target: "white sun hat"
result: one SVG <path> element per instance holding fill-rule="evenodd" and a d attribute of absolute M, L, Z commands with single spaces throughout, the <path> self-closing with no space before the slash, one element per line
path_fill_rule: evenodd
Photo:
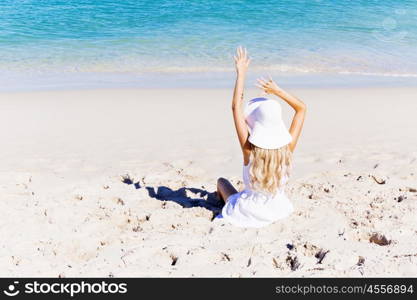
<path fill-rule="evenodd" d="M 276 100 L 260 97 L 262 98 L 254 98 L 247 103 L 245 110 L 245 118 L 250 134 L 248 139 L 251 144 L 264 149 L 278 149 L 290 143 L 292 138 L 282 119 L 282 113 L 281 106 Z"/>

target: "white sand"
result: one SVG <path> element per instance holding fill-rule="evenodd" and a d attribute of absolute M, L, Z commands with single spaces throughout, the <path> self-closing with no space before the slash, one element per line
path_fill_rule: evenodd
<path fill-rule="evenodd" d="M 293 216 L 262 229 L 240 229 L 220 221 L 211 222 L 213 212 L 219 209 L 213 195 L 217 176 L 225 176 L 237 185 L 241 171 L 241 155 L 234 131 L 230 108 L 231 90 L 118 90 L 41 92 L 0 94 L 0 135 L 2 139 L 0 175 L 0 276 L 319 276 L 417 276 L 417 194 L 412 188 L 417 188 L 417 112 L 416 89 L 396 88 L 372 89 L 321 89 L 292 91 L 307 103 L 309 109 L 304 131 L 296 151 L 293 175 L 288 186 L 288 193 L 297 208 Z M 373 233 L 382 233 L 392 243 L 382 246 L 368 242 Z M 122 183 L 120 176 L 128 173 L 135 184 Z M 328 252 L 320 264 L 315 256 L 320 250 Z M 256 91 L 249 91 L 247 97 L 256 96 Z M 378 184 L 372 176 L 377 180 L 385 180 L 385 184 Z M 295 246 L 290 251 L 286 244 Z"/>

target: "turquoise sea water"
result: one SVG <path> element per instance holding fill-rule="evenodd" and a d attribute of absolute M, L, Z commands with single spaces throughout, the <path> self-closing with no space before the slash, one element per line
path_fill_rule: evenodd
<path fill-rule="evenodd" d="M 70 85 L 74 86 L 140 84 L 145 82 L 155 85 L 155 80 L 166 80 L 182 78 L 188 82 L 209 82 L 233 71 L 232 54 L 237 45 L 245 45 L 253 58 L 252 68 L 253 72 L 277 74 L 284 77 L 288 75 L 320 76 L 338 74 L 371 75 L 375 78 L 417 78 L 417 0 L 387 0 L 383 1 L 367 0 L 292 0 L 270 1 L 261 0 L 241 1 L 201 0 L 197 1 L 83 0 L 0 0 L 0 78 L 4 88 L 41 85 L 50 87 Z"/>

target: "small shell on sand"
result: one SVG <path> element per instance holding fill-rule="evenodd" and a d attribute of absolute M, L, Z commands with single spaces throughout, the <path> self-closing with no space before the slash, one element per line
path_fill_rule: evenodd
<path fill-rule="evenodd" d="M 381 178 L 378 178 L 373 175 L 371 175 L 371 176 L 375 182 L 381 185 L 386 183 L 386 180 Z"/>
<path fill-rule="evenodd" d="M 320 249 L 315 255 L 315 256 L 318 260 L 317 263 L 320 264 L 321 264 L 326 255 L 326 254 L 330 252 L 330 250 L 326 250 Z"/>
<path fill-rule="evenodd" d="M 178 258 L 177 256 L 173 255 L 170 256 L 170 257 L 172 261 L 171 264 L 171 266 L 175 266 L 177 264 Z"/>
<path fill-rule="evenodd" d="M 116 204 L 123 205 L 121 206 L 125 205 L 124 201 L 119 197 L 114 197 L 113 200 Z"/>
<path fill-rule="evenodd" d="M 401 202 L 406 199 L 407 199 L 407 197 L 402 195 L 399 196 L 394 198 L 394 200 L 398 201 L 396 202 Z"/>
<path fill-rule="evenodd" d="M 293 271 L 297 270 L 300 266 L 300 264 L 298 260 L 297 256 L 295 256 L 289 255 L 286 260 L 287 264 L 291 269 Z"/>
<path fill-rule="evenodd" d="M 374 243 L 381 246 L 385 246 L 391 244 L 391 240 L 388 240 L 385 236 L 385 235 L 378 233 L 373 233 L 370 238 L 369 241 L 372 243 Z"/>
<path fill-rule="evenodd" d="M 83 200 L 83 196 L 82 195 L 78 195 L 78 194 L 74 196 L 74 199 L 82 201 L 80 200 Z"/>
<path fill-rule="evenodd" d="M 359 266 L 363 266 L 365 262 L 365 258 L 363 256 L 359 256 L 357 264 Z"/>
<path fill-rule="evenodd" d="M 229 255 L 226 253 L 221 253 L 222 257 L 222 260 L 231 261 L 231 259 L 230 255 Z"/>
<path fill-rule="evenodd" d="M 280 267 L 276 259 L 274 257 L 272 258 L 273 264 L 273 266 L 278 269 L 280 268 Z"/>

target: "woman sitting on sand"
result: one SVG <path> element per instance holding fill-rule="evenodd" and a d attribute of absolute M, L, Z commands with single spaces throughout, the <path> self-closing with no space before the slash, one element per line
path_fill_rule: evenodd
<path fill-rule="evenodd" d="M 259 87 L 267 94 L 276 95 L 288 103 L 295 111 L 289 132 L 285 126 L 282 120 L 280 103 L 276 100 L 267 98 L 257 98 L 250 100 L 244 109 L 243 93 L 245 77 L 250 61 L 246 50 L 239 47 L 235 59 L 237 75 L 232 103 L 233 118 L 243 155 L 243 180 L 245 187 L 244 191 L 238 192 L 229 181 L 223 178 L 219 178 L 217 184 L 217 193 L 225 202 L 220 216 L 236 226 L 245 227 L 261 227 L 288 216 L 293 210 L 292 204 L 284 193 L 284 186 L 287 180 L 292 161 L 291 157 L 296 145 L 302 129 L 305 117 L 306 107 L 304 103 L 277 86 L 273 80 L 258 79 Z"/>

